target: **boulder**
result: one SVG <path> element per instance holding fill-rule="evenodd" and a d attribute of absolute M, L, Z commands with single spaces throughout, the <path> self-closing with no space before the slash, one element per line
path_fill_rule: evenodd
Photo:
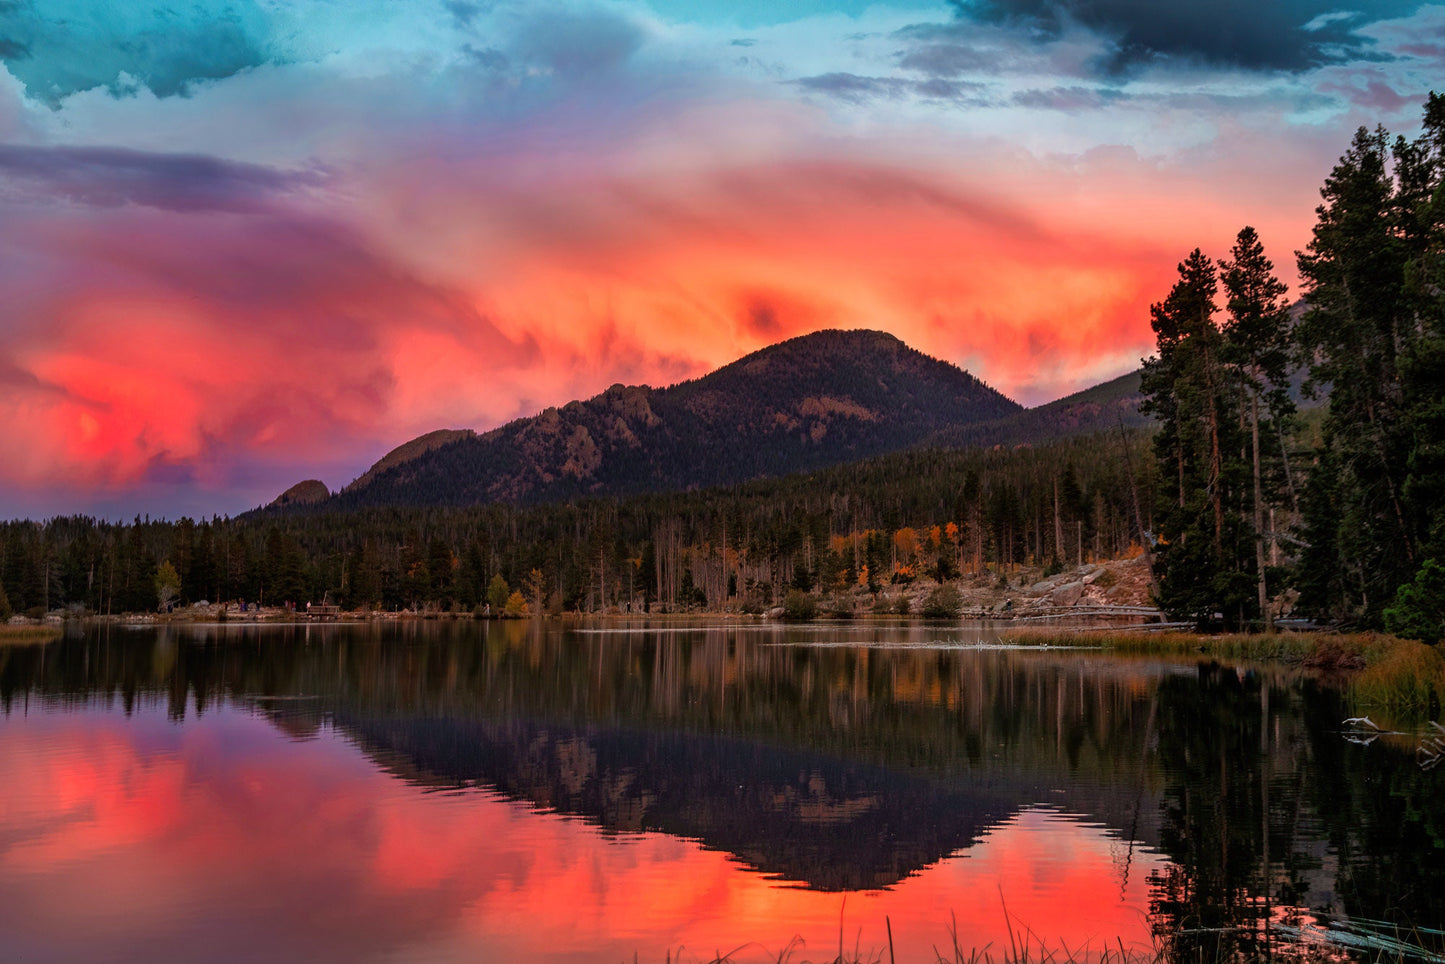
<path fill-rule="evenodd" d="M 1083 594 L 1086 585 L 1081 581 L 1065 583 L 1053 590 L 1050 594 L 1048 600 L 1051 605 L 1060 606 L 1072 606 L 1076 604 Z"/>

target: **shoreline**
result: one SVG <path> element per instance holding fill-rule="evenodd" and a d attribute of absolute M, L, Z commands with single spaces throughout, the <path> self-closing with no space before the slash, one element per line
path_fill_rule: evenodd
<path fill-rule="evenodd" d="M 383 622 L 474 622 L 478 623 L 575 622 L 693 622 L 704 620 L 757 623 L 844 625 L 852 623 L 895 623 L 902 621 L 936 624 L 967 623 L 1029 624 L 1028 629 L 1067 631 L 1067 624 L 1084 622 L 1101 631 L 1140 631 L 1159 633 L 1176 630 L 1189 624 L 1145 621 L 1163 616 L 1156 610 L 1122 606 L 1113 611 L 1106 607 L 1021 614 L 971 609 L 950 617 L 925 616 L 919 613 L 860 611 L 846 615 L 822 611 L 807 620 L 789 620 L 779 606 L 762 613 L 737 610 L 635 611 L 537 613 L 521 616 L 476 614 L 468 611 L 358 610 L 320 616 L 277 608 L 222 615 L 208 608 L 163 614 L 132 613 L 116 614 L 69 613 L 38 618 L 15 616 L 6 628 L 18 630 L 54 628 L 57 634 L 65 624 L 142 626 L 193 625 L 324 625 L 330 623 L 356 625 Z"/>
<path fill-rule="evenodd" d="M 1022 566 L 1006 574 L 985 571 L 942 582 L 926 578 L 879 587 L 877 591 L 857 586 L 811 596 L 817 613 L 807 621 L 840 622 L 888 618 L 940 618 L 924 616 L 929 595 L 945 585 L 957 592 L 957 615 L 953 619 L 1047 623 L 1062 620 L 1153 624 L 1161 628 L 1169 625 L 1150 599 L 1148 573 L 1142 557 L 1086 563 L 1051 573 L 1039 566 Z M 175 623 L 283 623 L 366 622 L 404 620 L 646 619 L 658 620 L 693 619 L 783 620 L 786 616 L 781 598 L 764 607 L 735 601 L 721 608 L 690 607 L 680 610 L 661 603 L 643 609 L 641 602 L 615 604 L 599 611 L 546 611 L 516 615 L 480 612 L 478 608 L 416 608 L 396 610 L 345 609 L 322 605 L 250 606 L 243 613 L 237 600 L 179 606 L 169 613 L 134 612 L 111 614 L 55 610 L 38 617 L 14 616 L 12 625 L 59 625 L 73 618 L 102 624 L 159 625 Z"/>
<path fill-rule="evenodd" d="M 1317 628 L 1292 628 L 1274 633 L 1201 634 L 1168 624 L 1127 623 L 1109 625 L 1094 617 L 1075 625 L 1014 619 L 932 618 L 894 613 L 862 613 L 846 619 L 824 617 L 806 622 L 787 622 L 778 614 L 702 611 L 686 613 L 620 613 L 543 615 L 519 618 L 492 617 L 498 621 L 522 625 L 532 622 L 650 626 L 707 622 L 753 625 L 842 627 L 851 624 L 958 626 L 978 622 L 994 623 L 1003 646 L 1018 649 L 1096 649 L 1119 657 L 1178 659 L 1241 664 L 1273 664 L 1337 680 L 1351 689 L 1364 706 L 1377 708 L 1388 715 L 1436 720 L 1445 701 L 1445 650 L 1418 642 L 1376 632 L 1341 633 Z M 220 618 L 193 610 L 164 615 L 103 615 L 34 621 L 21 616 L 0 627 L 0 649 L 47 645 L 67 637 L 78 638 L 86 625 L 134 627 L 308 627 L 312 625 L 367 625 L 432 621 L 488 623 L 492 620 L 467 613 L 369 612 L 330 614 L 321 621 L 279 607 L 246 613 L 244 618 Z"/>

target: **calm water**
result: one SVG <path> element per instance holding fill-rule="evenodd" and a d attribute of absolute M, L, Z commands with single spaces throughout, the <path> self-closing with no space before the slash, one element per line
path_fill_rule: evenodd
<path fill-rule="evenodd" d="M 1166 945 L 1181 957 L 1330 940 L 1340 949 L 1414 928 L 1410 939 L 1439 951 L 1445 922 L 1445 771 L 1420 768 L 1413 731 L 1357 745 L 1340 727 L 1350 710 L 1335 687 L 1285 670 L 1118 657 L 1090 651 L 1000 649 L 980 626 L 533 625 L 412 623 L 407 625 L 93 630 L 45 647 L 0 648 L 0 958 L 27 960 L 269 959 L 606 961 L 710 958 L 746 945 L 733 960 L 831 960 L 840 947 L 887 956 L 889 923 L 898 961 L 933 960 L 935 948 L 1009 946 L 1008 922 L 1058 948 Z"/>

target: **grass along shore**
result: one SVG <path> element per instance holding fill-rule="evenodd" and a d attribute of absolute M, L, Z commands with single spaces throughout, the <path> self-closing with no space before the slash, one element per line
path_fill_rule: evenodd
<path fill-rule="evenodd" d="M 0 625 L 0 646 L 13 645 L 32 645 L 48 643 L 61 637 L 62 631 L 60 627 L 48 625 Z"/>
<path fill-rule="evenodd" d="M 1285 631 L 1280 633 L 1204 634 L 1178 631 L 1148 632 L 1109 630 L 1072 631 L 1056 627 L 1018 627 L 1005 630 L 1001 635 L 1005 642 L 1020 645 L 1091 647 L 1122 654 L 1194 656 L 1221 660 L 1276 661 L 1322 672 L 1346 674 L 1352 702 L 1363 711 L 1374 708 L 1403 719 L 1438 718 L 1445 706 L 1445 653 L 1442 648 L 1377 632 L 1342 634 Z"/>
<path fill-rule="evenodd" d="M 1221 942 L 1215 947 L 1180 947 L 1176 942 L 1178 935 L 1155 934 L 1152 947 L 1125 946 L 1122 939 L 1071 946 L 1062 940 L 1050 941 L 1004 911 L 1008 929 L 1008 944 L 973 946 L 960 939 L 956 918 L 949 924 L 949 945 L 932 947 L 932 956 L 908 958 L 928 964 L 1175 964 L 1184 960 L 1204 964 L 1249 964 L 1282 958 L 1302 964 L 1337 964 L 1342 960 L 1357 960 L 1374 964 L 1404 964 L 1409 961 L 1445 961 L 1444 931 L 1407 926 L 1376 931 L 1350 931 L 1347 939 L 1318 925 L 1294 930 L 1280 926 L 1274 942 L 1241 946 L 1228 939 L 1232 933 L 1238 937 L 1258 937 L 1247 924 L 1214 932 Z M 848 949 L 846 934 L 840 925 L 836 955 L 831 947 L 820 956 L 813 956 L 799 937 L 775 953 L 754 942 L 744 944 L 725 952 L 696 955 L 684 947 L 666 951 L 665 964 L 898 964 L 891 923 L 886 920 L 887 945 L 865 949 L 856 942 Z M 1345 956 L 1351 950 L 1358 952 L 1358 957 Z M 633 964 L 642 959 L 634 954 Z"/>

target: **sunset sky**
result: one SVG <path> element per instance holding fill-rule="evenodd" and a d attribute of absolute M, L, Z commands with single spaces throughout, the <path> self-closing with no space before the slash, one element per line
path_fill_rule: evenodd
<path fill-rule="evenodd" d="M 236 514 L 311 476 L 339 488 L 396 444 L 437 427 L 487 428 L 620 382 L 670 385 L 786 337 L 826 327 L 878 328 L 967 369 L 1020 402 L 1034 405 L 1127 371 L 1152 349 L 1146 306 L 1166 293 L 1178 261 L 1194 246 L 1223 255 L 1240 226 L 1252 223 L 1292 288 L 1295 250 L 1307 243 L 1320 183 L 1361 123 L 1412 133 L 1426 92 L 1445 77 L 1445 6 L 1394 0 L 1198 0 L 956 0 L 932 3 L 801 0 L 17 0 L 0 6 L 0 517 Z"/>

